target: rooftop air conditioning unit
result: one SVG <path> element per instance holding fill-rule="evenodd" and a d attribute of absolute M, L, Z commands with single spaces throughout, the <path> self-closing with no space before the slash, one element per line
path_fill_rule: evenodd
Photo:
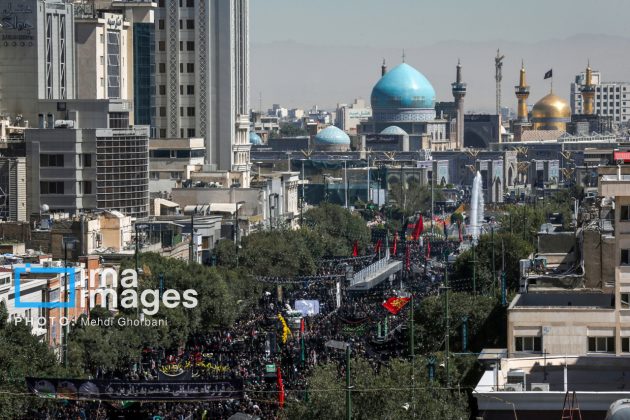
<path fill-rule="evenodd" d="M 511 384 L 506 384 L 504 387 L 504 391 L 513 392 L 522 392 L 523 390 L 523 384 L 519 383 L 513 383 Z"/>
<path fill-rule="evenodd" d="M 550 388 L 550 384 L 546 383 L 532 383 L 531 386 L 531 391 L 544 392 L 549 392 Z"/>

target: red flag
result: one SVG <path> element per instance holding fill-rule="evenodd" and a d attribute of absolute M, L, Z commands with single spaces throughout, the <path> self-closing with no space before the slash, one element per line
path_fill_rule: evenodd
<path fill-rule="evenodd" d="M 305 323 L 304 318 L 301 318 L 300 325 L 300 332 L 303 337 L 305 330 Z"/>
<path fill-rule="evenodd" d="M 403 307 L 411 300 L 410 298 L 392 297 L 382 304 L 385 309 L 386 309 L 394 315 L 398 314 Z"/>
<path fill-rule="evenodd" d="M 410 269 L 410 250 L 409 243 L 406 244 L 405 261 L 405 267 L 408 272 Z"/>
<path fill-rule="evenodd" d="M 359 241 L 355 240 L 353 246 L 352 255 L 353 257 L 357 257 L 358 255 L 358 242 Z"/>
<path fill-rule="evenodd" d="M 375 252 L 377 255 L 380 251 L 382 246 L 382 240 L 380 239 L 378 239 L 375 246 Z"/>
<path fill-rule="evenodd" d="M 427 241 L 426 252 L 426 258 L 429 259 L 431 254 L 431 245 L 429 240 Z"/>
<path fill-rule="evenodd" d="M 422 215 L 420 215 L 418 220 L 415 226 L 412 234 L 412 238 L 414 241 L 419 239 L 421 234 L 422 234 L 424 228 Z"/>
<path fill-rule="evenodd" d="M 390 253 L 395 256 L 397 252 L 397 247 L 398 237 L 397 232 L 395 232 L 393 240 L 392 252 Z"/>
<path fill-rule="evenodd" d="M 278 396 L 279 406 L 282 408 L 284 405 L 285 398 L 284 387 L 281 371 L 280 367 L 278 365 L 277 370 L 277 378 L 278 392 Z"/>
<path fill-rule="evenodd" d="M 462 223 L 458 222 L 458 226 L 459 240 L 460 243 L 463 242 L 462 229 L 461 224 Z"/>

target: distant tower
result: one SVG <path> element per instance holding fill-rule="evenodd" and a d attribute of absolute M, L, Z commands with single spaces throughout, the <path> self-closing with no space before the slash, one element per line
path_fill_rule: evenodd
<path fill-rule="evenodd" d="M 496 92 L 496 114 L 500 116 L 501 110 L 501 91 L 502 73 L 503 59 L 506 57 L 503 55 L 501 55 L 499 49 L 497 49 L 497 55 L 495 58 L 495 70 Z"/>
<path fill-rule="evenodd" d="M 456 149 L 461 150 L 464 146 L 464 98 L 467 90 L 466 83 L 462 83 L 462 75 L 461 73 L 462 67 L 459 59 L 456 69 L 456 81 L 451 84 L 452 88 L 452 93 L 454 98 L 457 111 L 456 122 Z"/>
<path fill-rule="evenodd" d="M 526 74 L 523 62 L 520 71 L 519 85 L 515 87 L 515 93 L 518 100 L 518 104 L 517 113 L 518 121 L 524 123 L 528 122 L 528 113 L 527 100 L 529 96 L 530 92 L 530 87 L 526 83 Z"/>
<path fill-rule="evenodd" d="M 590 67 L 590 61 L 587 65 L 585 76 L 585 83 L 580 87 L 580 91 L 583 99 L 583 115 L 594 115 L 594 105 L 595 87 L 592 82 L 592 70 Z"/>
<path fill-rule="evenodd" d="M 387 67 L 385 59 L 383 59 L 383 62 L 381 68 L 381 76 L 384 76 L 387 72 Z"/>

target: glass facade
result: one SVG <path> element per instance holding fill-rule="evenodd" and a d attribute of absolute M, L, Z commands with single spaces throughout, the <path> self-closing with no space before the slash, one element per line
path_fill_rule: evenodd
<path fill-rule="evenodd" d="M 151 126 L 152 138 L 155 125 L 154 117 L 155 97 L 155 48 L 154 23 L 135 23 L 133 32 L 134 64 L 134 113 L 136 125 L 147 125 Z"/>

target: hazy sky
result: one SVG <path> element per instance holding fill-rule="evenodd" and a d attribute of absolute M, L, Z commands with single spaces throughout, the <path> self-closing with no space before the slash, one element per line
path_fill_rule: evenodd
<path fill-rule="evenodd" d="M 342 45 L 400 47 L 420 46 L 446 40 L 477 41 L 503 40 L 508 41 L 529 41 L 533 42 L 585 33 L 628 36 L 628 17 L 630 13 L 630 1 L 626 0 L 310 0 L 251 0 L 251 34 L 253 43 L 264 43 L 290 40 L 303 43 L 319 45 Z"/>
<path fill-rule="evenodd" d="M 630 15 L 630 0 L 293 0 L 250 0 L 251 52 L 251 106 L 257 108 L 261 95 L 263 110 L 277 102 L 286 107 L 309 107 L 315 104 L 328 108 L 360 98 L 369 99 L 371 88 L 378 81 L 381 59 L 386 58 L 391 68 L 400 62 L 402 49 L 407 50 L 407 62 L 425 74 L 435 87 L 438 100 L 452 100 L 450 88 L 457 59 L 462 58 L 465 80 L 469 87 L 466 103 L 467 112 L 488 112 L 494 110 L 494 56 L 498 47 L 505 54 L 503 90 L 503 105 L 515 108 L 513 88 L 517 81 L 521 58 L 525 61 L 532 90 L 530 106 L 549 91 L 549 84 L 541 79 L 545 71 L 553 67 L 555 92 L 569 100 L 569 85 L 576 74 L 583 70 L 589 58 L 594 70 L 600 70 L 604 81 L 630 81 L 630 30 L 627 22 Z"/>

